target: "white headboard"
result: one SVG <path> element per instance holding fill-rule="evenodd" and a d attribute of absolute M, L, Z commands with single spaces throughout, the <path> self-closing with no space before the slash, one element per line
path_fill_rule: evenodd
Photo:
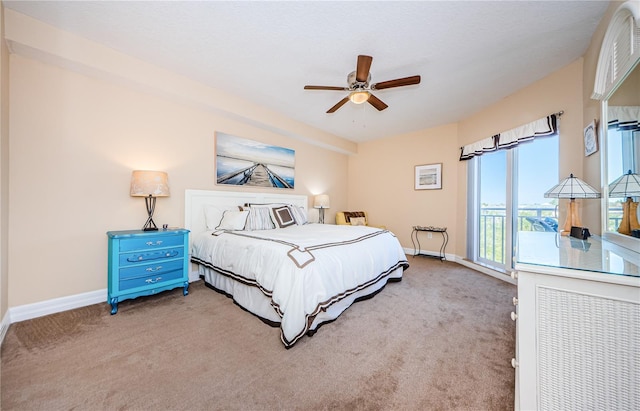
<path fill-rule="evenodd" d="M 308 205 L 308 197 L 305 195 L 299 195 L 272 193 L 240 192 L 236 191 L 223 191 L 195 190 L 187 189 L 185 192 L 185 228 L 191 230 L 191 237 L 200 232 L 206 231 L 206 226 L 204 206 L 208 204 L 225 207 L 241 206 L 247 203 L 279 203 L 290 204 L 302 207 L 307 211 Z"/>

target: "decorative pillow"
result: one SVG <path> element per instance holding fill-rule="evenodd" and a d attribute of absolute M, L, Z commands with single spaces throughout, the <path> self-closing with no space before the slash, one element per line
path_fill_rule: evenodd
<path fill-rule="evenodd" d="M 268 207 L 254 207 L 253 206 L 249 207 L 249 213 L 245 227 L 245 229 L 250 231 L 257 230 L 269 230 L 275 228 L 271 215 L 271 209 Z"/>
<path fill-rule="evenodd" d="M 247 221 L 247 218 L 249 214 L 249 211 L 232 211 L 228 210 L 224 211 L 222 219 L 220 224 L 215 228 L 221 230 L 243 230 Z"/>
<path fill-rule="evenodd" d="M 297 225 L 303 225 L 308 223 L 308 218 L 306 210 L 302 207 L 292 205 L 288 205 L 289 209 Z"/>
<path fill-rule="evenodd" d="M 288 206 L 284 206 L 280 207 L 276 207 L 272 208 L 272 216 L 274 221 L 279 228 L 284 228 L 296 224 L 292 214 Z"/>
<path fill-rule="evenodd" d="M 242 210 L 242 208 L 238 206 L 233 207 L 225 206 L 219 206 L 208 204 L 204 206 L 205 219 L 206 225 L 208 230 L 215 230 L 220 224 L 222 220 L 223 214 L 225 211 L 230 210 L 235 211 Z"/>
<path fill-rule="evenodd" d="M 350 223 L 350 219 L 355 217 L 356 218 L 361 217 L 366 219 L 365 213 L 362 211 L 349 212 L 345 211 L 346 212 L 343 212 L 345 217 L 345 221 L 348 223 Z"/>
<path fill-rule="evenodd" d="M 350 224 L 353 226 L 366 226 L 365 217 L 351 217 L 350 220 Z"/>

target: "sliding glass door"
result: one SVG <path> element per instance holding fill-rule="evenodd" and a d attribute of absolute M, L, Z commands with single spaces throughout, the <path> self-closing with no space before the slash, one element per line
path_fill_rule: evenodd
<path fill-rule="evenodd" d="M 479 206 L 477 254 L 478 261 L 496 267 L 504 268 L 507 227 L 507 154 L 506 149 L 486 154 L 478 158 L 479 164 L 478 168 L 479 176 L 478 182 Z"/>
<path fill-rule="evenodd" d="M 469 203 L 468 203 L 470 227 L 468 231 L 469 244 L 468 249 L 469 258 L 475 262 L 499 270 L 510 271 L 513 266 L 514 253 L 518 231 L 557 231 L 557 199 L 544 199 L 544 193 L 558 182 L 558 135 L 519 144 L 516 148 L 491 152 L 473 158 L 469 163 Z"/>

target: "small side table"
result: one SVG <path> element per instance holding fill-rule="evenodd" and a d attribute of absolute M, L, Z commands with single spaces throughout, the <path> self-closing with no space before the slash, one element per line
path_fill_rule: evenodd
<path fill-rule="evenodd" d="M 183 287 L 183 295 L 188 295 L 188 242 L 189 230 L 176 228 L 165 230 L 152 231 L 132 230 L 107 232 L 108 238 L 108 303 L 112 306 L 111 315 L 116 314 L 118 310 L 118 303 L 125 300 L 154 294 L 179 287 Z"/>
<path fill-rule="evenodd" d="M 414 257 L 417 255 L 421 255 L 431 257 L 438 258 L 442 261 L 446 260 L 445 259 L 445 251 L 448 240 L 447 227 L 421 226 L 413 226 L 413 230 L 411 235 L 411 239 L 414 247 Z M 421 252 L 421 248 L 418 234 L 421 232 L 430 232 L 441 233 L 443 241 L 440 250 L 439 255 L 428 254 Z"/>

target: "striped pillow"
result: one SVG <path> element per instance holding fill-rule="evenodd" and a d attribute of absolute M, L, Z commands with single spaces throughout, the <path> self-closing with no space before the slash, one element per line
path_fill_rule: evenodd
<path fill-rule="evenodd" d="M 267 207 L 248 207 L 249 215 L 246 222 L 245 229 L 249 231 L 260 230 L 269 230 L 275 228 L 271 216 L 271 209 Z"/>
<path fill-rule="evenodd" d="M 288 205 L 289 209 L 297 225 L 303 225 L 308 223 L 308 219 L 307 214 L 304 208 L 302 207 L 297 206 L 293 205 Z"/>

